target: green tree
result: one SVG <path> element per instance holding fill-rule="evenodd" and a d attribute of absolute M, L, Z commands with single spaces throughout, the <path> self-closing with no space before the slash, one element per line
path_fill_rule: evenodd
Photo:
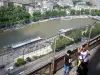
<path fill-rule="evenodd" d="M 81 15 L 84 15 L 84 11 L 86 10 L 82 9 L 81 10 Z"/>
<path fill-rule="evenodd" d="M 73 2 L 74 8 L 76 5 L 77 3 L 78 2 L 73 0 Z"/>
<path fill-rule="evenodd" d="M 75 10 L 73 8 L 70 12 L 71 15 L 75 15 Z"/>
<path fill-rule="evenodd" d="M 41 12 L 34 12 L 33 15 L 33 21 L 39 21 L 42 17 L 42 16 Z"/>
<path fill-rule="evenodd" d="M 17 60 L 17 64 L 20 65 L 26 64 L 25 63 L 25 62 L 23 58 L 18 58 Z"/>
<path fill-rule="evenodd" d="M 85 9 L 84 12 L 86 15 L 89 15 L 90 13 L 89 9 Z"/>
<path fill-rule="evenodd" d="M 25 59 L 29 62 L 31 62 L 32 61 L 30 57 L 28 57 Z"/>
<path fill-rule="evenodd" d="M 80 10 L 76 10 L 76 15 L 80 15 Z"/>
<path fill-rule="evenodd" d="M 63 37 L 56 40 L 56 49 L 54 50 L 59 51 L 63 49 L 67 46 L 73 43 L 74 42 L 66 38 Z M 55 43 L 52 44 L 52 49 L 54 49 Z"/>
<path fill-rule="evenodd" d="M 96 16 L 96 14 L 95 10 L 91 10 L 91 14 L 92 16 Z"/>
<path fill-rule="evenodd" d="M 16 24 L 27 23 L 31 22 L 30 21 L 30 14 L 23 9 L 22 7 L 18 6 L 19 7 L 15 7 L 12 5 L 8 5 L 8 7 L 0 7 L 0 28 L 4 28 L 7 27 L 5 28 L 12 26 Z M 19 22 L 22 21 L 23 20 L 23 22 Z"/>
<path fill-rule="evenodd" d="M 93 5 L 89 2 L 87 2 L 85 3 L 89 6 L 91 6 Z"/>

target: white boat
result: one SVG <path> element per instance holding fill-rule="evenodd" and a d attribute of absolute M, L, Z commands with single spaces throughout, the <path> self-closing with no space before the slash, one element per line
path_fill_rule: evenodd
<path fill-rule="evenodd" d="M 13 48 L 17 48 L 25 45 L 31 43 L 42 40 L 42 38 L 41 37 L 37 37 L 37 38 L 32 39 L 22 42 L 15 44 L 13 44 L 12 43 L 11 48 L 15 49 Z"/>
<path fill-rule="evenodd" d="M 72 18 L 68 17 L 61 17 L 61 20 L 70 20 Z"/>
<path fill-rule="evenodd" d="M 70 29 L 61 29 L 60 28 L 59 33 L 64 33 L 68 31 L 73 30 L 73 28 L 68 28 Z"/>

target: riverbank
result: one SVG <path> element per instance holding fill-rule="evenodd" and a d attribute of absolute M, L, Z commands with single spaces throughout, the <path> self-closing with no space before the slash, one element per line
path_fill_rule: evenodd
<path fill-rule="evenodd" d="M 27 24 L 18 24 L 14 26 L 13 27 L 0 29 L 0 33 L 7 32 L 5 31 L 10 31 L 18 29 L 23 28 L 27 26 L 31 26 L 32 24 L 44 22 L 54 20 L 59 20 L 61 18 L 59 17 L 55 18 L 53 18 L 42 20 L 40 20 L 35 22 L 31 22 Z"/>
<path fill-rule="evenodd" d="M 68 20 L 81 18 L 90 18 L 88 16 L 84 15 L 80 16 L 71 16 L 59 17 L 53 18 L 42 20 L 35 22 L 30 22 L 32 23 L 21 25 L 23 24 L 20 25 L 18 24 L 12 27 L 8 28 L 0 29 L 0 33 L 1 33 L 14 30 L 26 27 L 27 26 L 31 26 L 32 24 L 44 22 L 55 20 Z"/>

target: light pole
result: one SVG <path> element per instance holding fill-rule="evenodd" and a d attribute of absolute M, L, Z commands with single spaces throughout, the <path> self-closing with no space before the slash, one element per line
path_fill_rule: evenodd
<path fill-rule="evenodd" d="M 57 39 L 55 37 L 54 42 L 53 53 L 53 71 L 54 73 L 55 65 L 55 55 L 56 45 L 56 41 Z"/>
<path fill-rule="evenodd" d="M 25 73 L 25 58 L 24 56 L 25 52 L 24 54 L 25 49 L 25 45 L 23 50 L 23 54 L 24 66 L 24 75 Z"/>
<path fill-rule="evenodd" d="M 53 71 L 54 73 L 55 65 L 55 56 L 56 50 L 55 52 L 56 48 L 56 42 L 57 38 L 54 39 L 54 40 L 53 53 Z M 66 38 L 67 38 L 72 41 L 74 41 L 74 39 L 70 38 L 66 37 L 68 36 L 62 36 Z M 57 37 L 61 35 L 59 33 Z"/>
<path fill-rule="evenodd" d="M 2 53 L 2 65 L 3 65 L 3 53 Z M 4 52 L 4 51 L 3 51 Z"/>
<path fill-rule="evenodd" d="M 92 29 L 95 27 L 93 26 L 91 26 L 89 35 L 88 42 L 90 41 Z"/>
<path fill-rule="evenodd" d="M 13 48 L 11 48 L 13 55 L 12 53 L 13 63 L 12 65 L 14 65 L 14 56 L 15 50 L 14 52 Z"/>

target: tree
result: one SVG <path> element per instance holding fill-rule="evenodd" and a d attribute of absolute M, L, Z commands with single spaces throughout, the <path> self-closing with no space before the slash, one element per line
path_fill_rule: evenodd
<path fill-rule="evenodd" d="M 16 24 L 27 23 L 31 22 L 30 21 L 30 14 L 23 9 L 23 7 L 17 6 L 19 7 L 14 7 L 11 3 L 11 6 L 9 3 L 8 7 L 0 7 L 0 28 L 3 28 L 12 26 Z M 20 21 L 24 20 L 23 21 L 23 22 Z"/>
<path fill-rule="evenodd" d="M 75 15 L 75 10 L 73 8 L 70 12 L 71 15 Z"/>
<path fill-rule="evenodd" d="M 76 15 L 80 15 L 80 10 L 76 10 Z"/>
<path fill-rule="evenodd" d="M 32 61 L 30 57 L 28 57 L 25 59 L 29 62 L 31 62 Z"/>
<path fill-rule="evenodd" d="M 68 5 L 64 6 L 64 9 L 70 9 L 72 8 Z"/>
<path fill-rule="evenodd" d="M 96 15 L 100 16 L 100 10 L 97 10 L 96 8 L 95 13 Z"/>
<path fill-rule="evenodd" d="M 92 16 L 96 16 L 96 14 L 95 10 L 91 10 L 91 14 Z"/>
<path fill-rule="evenodd" d="M 81 15 L 84 15 L 84 11 L 86 10 L 82 9 L 81 10 Z"/>
<path fill-rule="evenodd" d="M 25 63 L 25 62 L 23 58 L 18 58 L 17 60 L 17 64 L 20 65 L 26 64 Z"/>
<path fill-rule="evenodd" d="M 85 9 L 84 12 L 86 15 L 89 15 L 90 13 L 89 9 Z"/>
<path fill-rule="evenodd" d="M 33 12 L 33 21 L 37 21 L 41 19 L 42 17 L 42 16 L 41 12 Z"/>
<path fill-rule="evenodd" d="M 87 2 L 85 3 L 89 6 L 91 6 L 93 5 L 89 2 Z"/>
<path fill-rule="evenodd" d="M 73 2 L 74 8 L 75 6 L 77 3 L 78 2 L 73 0 Z"/>
<path fill-rule="evenodd" d="M 61 38 L 57 39 L 56 42 L 56 49 L 54 50 L 59 51 L 63 49 L 67 46 L 73 43 L 74 42 L 64 37 Z M 53 48 L 51 49 L 54 49 L 55 43 L 53 43 L 51 47 Z"/>

